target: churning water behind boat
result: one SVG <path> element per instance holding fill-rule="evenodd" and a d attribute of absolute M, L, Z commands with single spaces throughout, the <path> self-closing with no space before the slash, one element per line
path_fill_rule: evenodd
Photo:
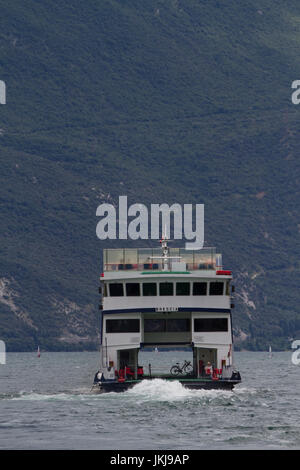
<path fill-rule="evenodd" d="M 244 380 L 233 392 L 221 390 L 187 390 L 178 382 L 169 382 L 159 379 L 144 381 L 124 393 L 111 393 L 96 395 L 90 393 L 94 372 L 98 365 L 98 353 L 42 353 L 39 359 L 35 353 L 13 353 L 7 355 L 7 364 L 0 367 L 0 449 L 190 449 L 245 448 L 300 448 L 300 400 L 298 392 L 300 385 L 300 367 L 292 364 L 290 353 L 273 353 L 273 361 L 268 360 L 267 353 L 235 353 L 235 359 Z M 158 354 L 154 352 L 149 353 L 141 352 L 141 362 L 146 369 L 150 362 L 162 368 L 170 367 L 174 361 L 189 359 L 187 352 L 162 352 Z"/>

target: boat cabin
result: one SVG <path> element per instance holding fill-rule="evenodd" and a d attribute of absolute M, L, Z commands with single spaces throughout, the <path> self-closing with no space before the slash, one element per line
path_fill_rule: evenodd
<path fill-rule="evenodd" d="M 140 349 L 145 347 L 158 348 L 172 348 L 187 347 L 193 350 L 192 376 L 196 378 L 205 376 L 207 372 L 207 363 L 211 365 L 211 374 L 225 377 L 232 365 L 231 278 L 231 271 L 224 271 L 222 265 L 222 256 L 216 253 L 215 248 L 204 248 L 198 251 L 179 248 L 170 248 L 163 240 L 162 249 L 104 249 L 104 269 L 100 279 L 102 296 L 101 311 L 102 326 L 101 371 L 113 370 L 116 378 L 131 378 L 136 380 L 144 374 L 140 367 L 138 358 Z"/>

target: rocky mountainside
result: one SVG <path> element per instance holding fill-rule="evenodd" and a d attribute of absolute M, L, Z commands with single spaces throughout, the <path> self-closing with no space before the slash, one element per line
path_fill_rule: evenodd
<path fill-rule="evenodd" d="M 0 106 L 1 207 L 0 236 L 0 338 L 6 341 L 9 350 L 30 350 L 38 346 L 47 350 L 96 349 L 99 335 L 98 279 L 101 268 L 101 249 L 124 245 L 121 241 L 100 241 L 96 236 L 96 207 L 103 202 L 117 203 L 119 195 L 127 195 L 130 203 L 205 203 L 205 241 L 222 251 L 225 268 L 233 270 L 236 288 L 234 316 L 236 344 L 240 348 L 267 349 L 270 343 L 274 349 L 288 348 L 290 339 L 300 337 L 299 288 L 300 217 L 299 212 L 299 132 L 300 110 L 291 100 L 291 82 L 300 78 L 300 4 L 295 0 L 250 0 L 229 2 L 192 0 L 102 0 L 71 1 L 46 0 L 42 2 L 14 0 L 11 4 L 0 0 L 0 79 L 6 81 L 7 103 Z M 136 245 L 129 241 L 124 246 Z"/>

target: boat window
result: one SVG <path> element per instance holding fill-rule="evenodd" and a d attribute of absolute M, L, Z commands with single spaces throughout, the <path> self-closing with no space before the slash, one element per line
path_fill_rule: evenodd
<path fill-rule="evenodd" d="M 107 297 L 107 285 L 105 282 L 103 285 L 103 297 Z"/>
<path fill-rule="evenodd" d="M 136 333 L 140 332 L 140 323 L 139 319 L 114 319 L 110 320 L 106 320 L 106 332 L 109 333 Z"/>
<path fill-rule="evenodd" d="M 228 319 L 226 318 L 197 318 L 199 319 L 194 319 L 194 331 L 197 332 L 227 332 L 228 330 Z"/>
<path fill-rule="evenodd" d="M 173 283 L 169 282 L 161 282 L 159 285 L 159 295 L 162 296 L 173 296 Z"/>
<path fill-rule="evenodd" d="M 121 283 L 110 283 L 109 286 L 110 295 L 111 297 L 122 296 L 124 295 L 123 286 L 123 284 Z"/>
<path fill-rule="evenodd" d="M 166 322 L 167 320 L 166 330 L 169 332 L 189 332 L 190 330 L 190 319 L 167 319 Z"/>
<path fill-rule="evenodd" d="M 183 332 L 190 332 L 190 319 L 144 319 L 144 332 L 147 333 Z"/>
<path fill-rule="evenodd" d="M 147 333 L 165 332 L 165 320 L 163 319 L 146 319 L 145 317 L 144 322 L 144 332 Z"/>
<path fill-rule="evenodd" d="M 207 282 L 194 282 L 193 285 L 193 295 L 207 295 Z"/>
<path fill-rule="evenodd" d="M 157 287 L 156 283 L 143 283 L 143 296 L 156 296 L 157 294 Z"/>
<path fill-rule="evenodd" d="M 190 283 L 188 282 L 177 282 L 176 285 L 176 295 L 190 295 Z"/>
<path fill-rule="evenodd" d="M 140 284 L 138 283 L 126 283 L 126 295 L 129 296 L 140 296 Z"/>
<path fill-rule="evenodd" d="M 209 295 L 223 295 L 223 291 L 224 283 L 222 282 L 216 281 L 218 282 L 210 282 L 209 291 Z"/>
<path fill-rule="evenodd" d="M 227 281 L 226 284 L 226 295 L 229 296 L 230 294 L 230 281 Z"/>

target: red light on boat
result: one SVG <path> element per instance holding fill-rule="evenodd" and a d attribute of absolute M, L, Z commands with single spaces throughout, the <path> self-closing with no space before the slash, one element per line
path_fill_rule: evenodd
<path fill-rule="evenodd" d="M 218 275 L 231 275 L 232 273 L 231 271 L 227 270 L 217 270 L 216 273 Z"/>
<path fill-rule="evenodd" d="M 101 272 L 100 277 L 104 277 L 104 273 L 102 273 Z"/>

